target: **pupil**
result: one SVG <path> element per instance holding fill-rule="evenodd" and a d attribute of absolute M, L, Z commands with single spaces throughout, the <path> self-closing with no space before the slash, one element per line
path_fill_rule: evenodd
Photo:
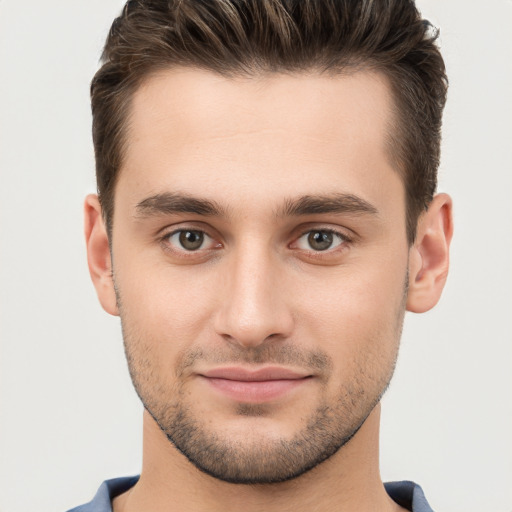
<path fill-rule="evenodd" d="M 333 237 L 332 233 L 318 231 L 310 233 L 308 237 L 308 241 L 311 247 L 316 250 L 321 251 L 328 249 L 332 245 L 333 241 Z"/>
<path fill-rule="evenodd" d="M 204 237 L 203 233 L 196 231 L 184 231 L 180 233 L 179 239 L 180 243 L 185 249 L 190 250 L 195 250 L 201 247 Z"/>

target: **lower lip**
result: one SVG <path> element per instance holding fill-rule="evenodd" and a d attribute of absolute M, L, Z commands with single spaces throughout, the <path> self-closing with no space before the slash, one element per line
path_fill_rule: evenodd
<path fill-rule="evenodd" d="M 261 403 L 277 399 L 282 397 L 293 390 L 307 382 L 310 378 L 259 381 L 240 381 L 217 378 L 211 378 L 205 377 L 206 381 L 216 390 L 228 397 L 239 402 L 252 403 Z"/>

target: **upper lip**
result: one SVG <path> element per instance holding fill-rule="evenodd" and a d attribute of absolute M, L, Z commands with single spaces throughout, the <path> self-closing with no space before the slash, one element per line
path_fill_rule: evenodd
<path fill-rule="evenodd" d="M 283 380 L 296 380 L 308 377 L 311 375 L 309 374 L 301 373 L 287 368 L 272 366 L 256 369 L 249 369 L 241 367 L 229 367 L 217 368 L 202 372 L 199 374 L 208 378 L 215 378 L 238 381 L 255 382 L 260 381 Z"/>

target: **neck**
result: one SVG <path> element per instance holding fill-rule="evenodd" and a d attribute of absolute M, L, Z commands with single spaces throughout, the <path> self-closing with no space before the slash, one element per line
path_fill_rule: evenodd
<path fill-rule="evenodd" d="M 255 512 L 263 510 L 267 512 L 304 512 L 314 510 L 325 512 L 336 511 L 356 512 L 383 511 L 388 512 L 402 510 L 387 496 L 380 478 L 378 454 L 379 450 L 378 441 L 380 406 L 377 406 L 354 437 L 332 457 L 298 478 L 283 483 L 264 485 L 248 485 L 225 483 L 198 470 L 171 444 L 148 413 L 144 412 L 144 451 L 143 466 L 139 482 L 129 491 L 114 500 L 114 512 L 133 512 L 143 510 L 155 512 L 204 512 L 227 512 L 236 511 Z"/>

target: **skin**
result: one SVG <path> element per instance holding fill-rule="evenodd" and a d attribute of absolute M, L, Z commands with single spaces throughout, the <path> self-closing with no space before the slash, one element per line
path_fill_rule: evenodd
<path fill-rule="evenodd" d="M 405 309 L 422 313 L 437 304 L 446 278 L 452 226 L 450 197 L 440 193 L 419 220 L 416 242 L 410 247 L 406 238 L 404 187 L 386 151 L 386 135 L 392 127 L 390 88 L 381 75 L 364 72 L 331 78 L 314 74 L 287 75 L 279 74 L 232 80 L 198 69 L 173 69 L 148 78 L 135 94 L 131 108 L 127 150 L 116 187 L 112 237 L 110 246 L 96 195 L 86 199 L 86 234 L 90 272 L 103 308 L 112 315 L 120 315 L 132 379 L 147 409 L 144 415 L 144 457 L 140 482 L 113 502 L 115 512 L 143 510 L 220 511 L 400 510 L 383 489 L 378 467 L 379 400 L 393 374 Z M 195 428 L 175 444 L 209 442 L 238 473 L 268 481 L 284 471 L 275 455 L 284 442 L 303 455 L 312 445 L 317 465 L 308 471 L 292 460 L 296 473 L 283 482 L 253 485 L 228 483 L 225 471 L 203 461 L 191 463 L 166 437 L 176 435 L 176 419 L 181 411 Z M 296 372 L 304 379 L 294 388 L 272 399 L 233 398 L 220 391 L 204 375 L 220 367 L 235 366 L 251 371 L 271 366 Z M 179 242 L 184 230 L 205 233 L 205 242 L 196 250 L 186 250 Z M 311 246 L 311 233 L 332 233 L 332 245 L 323 251 Z M 320 457 L 319 425 L 334 448 Z M 316 211 L 304 207 L 304 197 L 315 198 Z M 187 446 L 199 456 L 209 451 Z"/>

